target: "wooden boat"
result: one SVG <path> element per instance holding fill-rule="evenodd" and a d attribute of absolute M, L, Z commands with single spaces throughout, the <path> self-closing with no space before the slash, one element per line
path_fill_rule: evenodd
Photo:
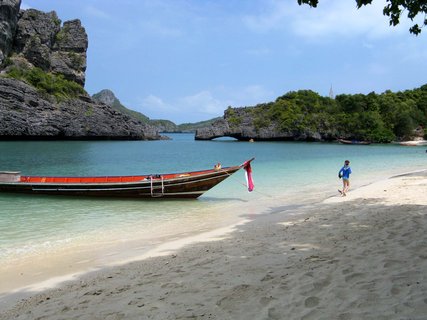
<path fill-rule="evenodd" d="M 339 142 L 343 144 L 361 145 L 368 145 L 372 143 L 368 141 L 353 140 L 349 140 L 339 139 Z"/>
<path fill-rule="evenodd" d="M 122 176 L 67 177 L 47 176 L 24 176 L 17 172 L 0 172 L 0 192 L 57 195 L 89 196 L 104 197 L 155 198 L 197 198 L 210 189 L 243 167 L 248 172 L 250 172 L 250 162 L 254 159 L 251 159 L 238 166 L 227 167 L 223 168 L 218 164 L 214 169 L 180 173 L 148 175 Z"/>

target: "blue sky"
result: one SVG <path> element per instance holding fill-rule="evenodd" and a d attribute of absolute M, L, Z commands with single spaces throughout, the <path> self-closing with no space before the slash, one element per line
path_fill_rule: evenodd
<path fill-rule="evenodd" d="M 229 106 L 238 107 L 272 101 L 287 92 L 302 89 L 309 89 L 328 97 L 331 85 L 335 94 L 380 93 L 386 90 L 398 91 L 416 88 L 427 83 L 427 29 L 417 37 L 409 33 L 410 21 L 403 20 L 399 27 L 389 27 L 387 18 L 382 15 L 385 0 L 374 0 L 372 5 L 357 10 L 355 0 L 321 0 L 317 9 L 298 5 L 296 0 L 48 0 L 23 0 L 21 8 L 33 8 L 44 11 L 56 11 L 62 21 L 80 18 L 89 38 L 88 59 L 85 88 L 91 95 L 103 89 L 111 89 L 125 106 L 143 113 L 152 119 L 167 119 L 179 123 L 200 121 L 223 115 L 223 111 Z"/>

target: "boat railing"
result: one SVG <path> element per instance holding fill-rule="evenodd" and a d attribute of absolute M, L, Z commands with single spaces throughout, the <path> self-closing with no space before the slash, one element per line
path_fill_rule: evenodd
<path fill-rule="evenodd" d="M 159 180 L 158 176 L 155 176 L 151 175 L 150 177 L 150 181 L 151 197 L 160 197 L 164 196 L 164 181 L 163 176 L 160 175 L 160 180 L 161 184 L 159 185 L 157 184 L 156 186 L 155 180 Z M 161 191 L 159 192 L 155 192 L 159 190 Z"/>

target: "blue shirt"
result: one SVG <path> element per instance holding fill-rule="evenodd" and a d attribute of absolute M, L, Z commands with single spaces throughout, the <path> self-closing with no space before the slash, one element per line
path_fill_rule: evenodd
<path fill-rule="evenodd" d="M 342 178 L 348 180 L 350 176 L 350 175 L 352 172 L 350 166 L 344 166 L 340 169 L 339 173 L 342 174 Z"/>

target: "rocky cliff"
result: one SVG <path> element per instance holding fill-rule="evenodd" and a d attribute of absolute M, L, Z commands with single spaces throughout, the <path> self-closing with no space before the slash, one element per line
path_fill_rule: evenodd
<path fill-rule="evenodd" d="M 11 0 L 2 0 L 0 3 L 0 65 L 4 62 L 5 59 L 11 52 L 18 19 L 19 10 L 21 1 Z"/>
<path fill-rule="evenodd" d="M 2 0 L 0 4 L 0 124 L 0 139 L 161 139 L 157 129 L 117 110 L 104 103 L 93 100 L 84 90 L 88 38 L 84 28 L 79 20 L 66 21 L 62 23 L 55 12 L 46 13 L 32 9 L 19 11 L 21 0 Z"/>
<path fill-rule="evenodd" d="M 124 114 L 126 114 L 144 123 L 148 124 L 149 120 L 149 118 L 143 114 L 130 109 L 124 106 L 111 90 L 107 89 L 104 89 L 99 92 L 91 96 L 96 101 L 103 103 L 110 106 L 116 110 Z"/>
<path fill-rule="evenodd" d="M 14 66 L 22 67 L 23 63 L 38 67 L 44 71 L 62 75 L 67 79 L 75 82 L 83 86 L 85 82 L 86 58 L 86 53 L 88 45 L 88 38 L 86 33 L 79 20 L 65 21 L 61 27 L 61 21 L 55 12 L 46 13 L 33 9 L 29 9 L 19 12 L 15 34 L 13 38 L 12 54 L 9 58 L 8 65 L 6 70 Z"/>
<path fill-rule="evenodd" d="M 87 96 L 82 96 L 77 99 L 72 99 L 58 103 L 54 103 L 41 97 L 35 88 L 15 79 L 0 78 L 0 130 L 2 139 L 124 139 L 128 140 L 153 139 L 160 139 L 157 130 L 153 127 L 145 125 L 130 117 L 122 114 L 105 104 L 96 103 Z"/>
<path fill-rule="evenodd" d="M 265 141 L 316 141 L 333 140 L 337 138 L 328 130 L 316 131 L 312 131 L 308 128 L 303 130 L 283 130 L 277 122 L 273 121 L 269 121 L 260 125 L 259 123 L 262 116 L 255 117 L 254 113 L 257 107 L 244 107 L 242 108 L 228 108 L 224 113 L 224 117 L 217 120 L 209 126 L 197 130 L 195 136 L 195 140 L 211 140 L 220 137 L 232 137 L 244 141 L 252 140 Z"/>

